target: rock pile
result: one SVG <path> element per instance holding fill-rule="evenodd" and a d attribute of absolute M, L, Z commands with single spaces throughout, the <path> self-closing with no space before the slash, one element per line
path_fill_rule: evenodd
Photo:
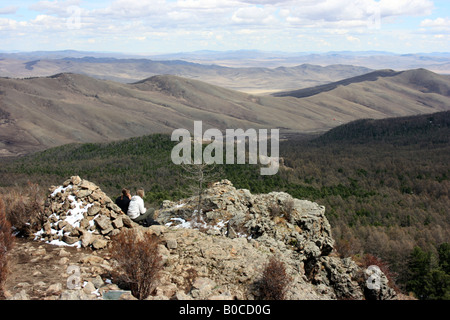
<path fill-rule="evenodd" d="M 49 189 L 50 193 L 47 199 L 43 213 L 44 219 L 43 228 L 35 234 L 37 239 L 53 244 L 67 245 L 79 247 L 91 247 L 95 249 L 101 249 L 107 246 L 108 240 L 123 228 L 131 228 L 137 225 L 127 216 L 122 213 L 120 208 L 94 183 L 84 180 L 77 176 L 74 176 L 67 180 L 60 187 L 53 186 Z"/>

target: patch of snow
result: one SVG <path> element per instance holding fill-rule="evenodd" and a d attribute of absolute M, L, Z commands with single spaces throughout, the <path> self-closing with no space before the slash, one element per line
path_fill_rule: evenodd
<path fill-rule="evenodd" d="M 54 197 L 59 193 L 63 191 L 66 191 L 68 189 L 72 189 L 72 185 L 68 185 L 67 187 L 60 186 L 56 189 L 55 189 L 51 195 L 51 197 Z"/>
<path fill-rule="evenodd" d="M 99 288 L 97 289 L 96 290 L 91 292 L 91 294 L 93 294 L 97 296 L 98 297 L 102 296 L 101 295 L 99 292 Z"/>
<path fill-rule="evenodd" d="M 67 218 L 64 220 L 67 222 L 75 228 L 80 226 L 80 222 L 84 217 L 84 213 L 86 213 L 89 208 L 90 207 L 94 205 L 92 203 L 82 207 L 82 202 L 76 200 L 76 198 L 72 195 L 68 195 L 68 199 L 75 208 L 71 209 L 67 212 Z"/>
<path fill-rule="evenodd" d="M 228 224 L 229 220 L 227 221 L 220 220 L 217 224 L 218 225 L 213 226 L 213 228 L 220 231 L 223 228 Z"/>
<path fill-rule="evenodd" d="M 81 248 L 81 241 L 78 241 L 71 245 L 70 245 L 63 241 L 59 240 L 54 240 L 50 241 L 45 242 L 52 245 L 60 246 L 64 246 L 71 247 Z"/>
<path fill-rule="evenodd" d="M 168 222 L 164 225 L 168 227 L 169 227 L 173 225 L 175 221 L 179 223 L 174 226 L 175 228 L 194 229 L 213 229 L 219 231 L 220 231 L 225 227 L 226 227 L 229 221 L 228 219 L 227 221 L 221 220 L 219 221 L 215 224 L 213 224 L 205 222 L 202 215 L 198 216 L 196 211 L 194 211 L 192 218 L 190 221 L 186 221 L 186 220 L 178 217 L 169 219 L 174 222 Z"/>

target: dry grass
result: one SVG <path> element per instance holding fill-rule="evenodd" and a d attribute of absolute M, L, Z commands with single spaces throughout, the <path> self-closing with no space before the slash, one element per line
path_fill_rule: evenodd
<path fill-rule="evenodd" d="M 198 276 L 198 272 L 192 267 L 186 270 L 186 275 L 184 278 L 185 284 L 184 282 L 185 288 L 185 293 L 189 293 L 192 289 L 194 283 Z"/>
<path fill-rule="evenodd" d="M 14 239 L 11 233 L 11 224 L 7 221 L 6 217 L 5 208 L 2 198 L 0 198 L 0 298 L 3 298 L 4 294 L 3 290 L 3 286 L 7 276 L 8 270 L 8 252 L 13 246 Z"/>
<path fill-rule="evenodd" d="M 26 187 L 22 188 L 15 187 L 4 191 L 3 196 L 6 217 L 13 227 L 15 233 L 20 236 L 31 236 L 33 232 L 41 228 L 43 221 L 43 216 L 42 216 L 44 201 L 44 195 L 39 185 L 31 183 L 28 183 Z"/>

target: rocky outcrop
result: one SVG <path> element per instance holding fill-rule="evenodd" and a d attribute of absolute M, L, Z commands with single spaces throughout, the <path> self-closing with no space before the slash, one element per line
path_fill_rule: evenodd
<path fill-rule="evenodd" d="M 160 250 L 164 264 L 161 281 L 157 288 L 157 295 L 152 299 L 205 300 L 248 300 L 259 299 L 258 282 L 261 278 L 262 272 L 270 257 L 275 255 L 285 264 L 287 273 L 292 279 L 286 297 L 291 300 L 316 300 L 333 299 L 332 291 L 325 292 L 321 291 L 307 279 L 303 271 L 303 263 L 299 260 L 296 252 L 285 247 L 270 247 L 256 240 L 243 237 L 230 238 L 221 236 L 213 236 L 197 229 L 153 226 L 143 231 L 158 234 L 163 246 Z"/>
<path fill-rule="evenodd" d="M 49 189 L 50 194 L 47 199 L 43 214 L 44 223 L 42 229 L 35 234 L 37 239 L 53 244 L 60 244 L 81 247 L 90 247 L 96 249 L 101 249 L 106 247 L 108 242 L 112 236 L 118 233 L 123 228 L 130 228 L 137 225 L 126 215 L 120 209 L 98 186 L 91 182 L 84 180 L 77 176 L 73 176 L 58 187 L 54 186 Z"/>
<path fill-rule="evenodd" d="M 194 197 L 176 202 L 165 201 L 162 208 L 157 214 L 157 220 L 172 230 L 186 230 L 182 234 L 170 232 L 165 235 L 168 249 L 176 254 L 177 258 L 188 264 L 187 269 L 191 268 L 203 270 L 202 276 L 214 280 L 217 286 L 225 288 L 220 292 L 213 292 L 214 295 L 233 292 L 240 299 L 251 299 L 258 298 L 256 291 L 251 289 L 269 258 L 274 255 L 285 264 L 292 282 L 287 299 L 395 299 L 395 292 L 387 284 L 387 280 L 383 273 L 378 274 L 382 289 L 378 290 L 369 285 L 366 271 L 349 258 L 342 259 L 333 253 L 333 241 L 330 225 L 325 215 L 325 208 L 313 202 L 292 198 L 289 194 L 281 192 L 272 192 L 268 194 L 252 195 L 248 190 L 235 188 L 229 180 L 223 180 L 212 185 L 202 196 L 201 213 L 197 212 L 198 198 Z M 245 283 L 245 292 L 230 289 L 233 283 L 238 287 Z M 197 234 L 193 236 L 190 229 L 202 229 L 204 235 Z M 175 247 L 171 239 L 179 239 Z M 191 237 L 195 237 L 196 242 L 194 247 Z M 174 274 L 183 274 L 182 269 Z M 207 237 L 207 235 L 217 236 L 221 237 Z M 182 266 L 178 261 L 175 265 Z"/>
<path fill-rule="evenodd" d="M 148 299 L 170 299 L 187 300 L 212 299 L 216 300 L 239 299 L 260 299 L 258 286 L 264 267 L 271 257 L 275 257 L 284 264 L 287 274 L 291 280 L 285 297 L 292 300 L 315 299 L 395 299 L 396 295 L 381 270 L 360 268 L 351 258 L 340 259 L 333 251 L 334 242 L 330 225 L 325 215 L 325 208 L 313 202 L 296 199 L 282 192 L 254 195 L 244 189 L 236 189 L 228 179 L 217 182 L 205 191 L 202 197 L 201 212 L 197 212 L 199 198 L 193 197 L 176 202 L 165 201 L 160 209 L 155 212 L 155 219 L 161 224 L 145 228 L 133 223 L 95 184 L 77 177 L 72 177 L 61 186 L 51 188 L 44 214 L 46 220 L 43 228 L 36 234 L 36 238 L 51 243 L 98 249 L 106 248 L 110 240 L 124 228 L 132 228 L 139 233 L 153 233 L 160 239 L 159 251 L 164 265 L 155 295 Z M 113 260 L 107 272 L 115 269 Z"/>
<path fill-rule="evenodd" d="M 331 228 L 325 216 L 325 208 L 309 201 L 292 198 L 289 194 L 281 192 L 272 192 L 268 194 L 252 195 L 247 189 L 235 189 L 229 180 L 222 180 L 206 190 L 202 197 L 202 214 L 196 212 L 198 198 L 194 197 L 177 203 L 168 201 L 163 202 L 163 208 L 157 213 L 157 219 L 160 223 L 172 226 L 189 224 L 208 230 L 210 234 L 220 234 L 231 238 L 238 237 L 246 237 L 250 239 L 254 239 L 271 247 L 286 246 L 291 247 L 299 252 L 300 256 L 309 259 L 329 254 L 333 248 L 334 241 L 331 235 Z"/>

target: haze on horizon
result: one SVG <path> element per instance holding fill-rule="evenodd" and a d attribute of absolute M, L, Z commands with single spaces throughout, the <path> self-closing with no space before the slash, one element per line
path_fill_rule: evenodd
<path fill-rule="evenodd" d="M 70 49 L 84 51 L 119 52 L 138 54 L 180 52 L 203 50 L 225 51 L 230 50 L 254 50 L 296 52 L 365 51 L 373 50 L 400 53 L 435 52 L 450 52 L 450 2 L 445 0 L 263 0 L 126 0 L 105 1 L 62 0 L 44 1 L 26 0 L 18 2 L 1 0 L 0 5 L 0 51 L 46 51 Z"/>

